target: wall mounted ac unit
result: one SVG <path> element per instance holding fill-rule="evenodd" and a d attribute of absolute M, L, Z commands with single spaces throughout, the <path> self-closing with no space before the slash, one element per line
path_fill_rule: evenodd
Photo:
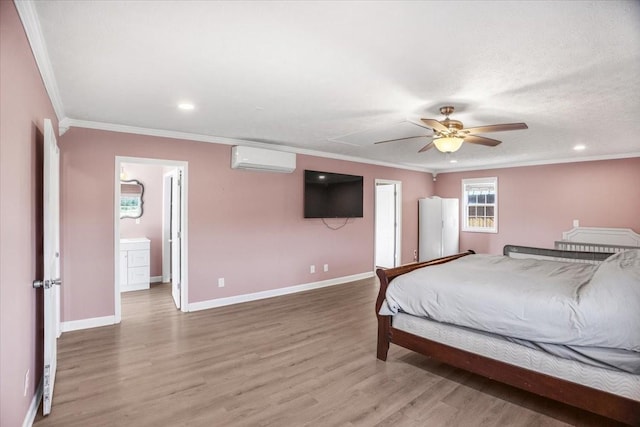
<path fill-rule="evenodd" d="M 271 172 L 290 173 L 294 171 L 296 167 L 296 154 L 287 152 L 277 151 L 245 146 L 232 146 L 231 167 L 234 169 L 240 169 Z"/>

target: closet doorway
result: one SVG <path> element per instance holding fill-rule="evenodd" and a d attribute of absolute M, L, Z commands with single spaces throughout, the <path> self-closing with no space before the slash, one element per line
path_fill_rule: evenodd
<path fill-rule="evenodd" d="M 131 290 L 146 289 L 153 283 L 170 283 L 172 298 L 177 308 L 184 312 L 188 311 L 187 249 L 188 163 L 183 161 L 118 156 L 115 161 L 114 246 L 115 271 L 114 290 L 116 323 L 122 319 L 121 293 Z M 133 183 L 141 188 L 134 196 L 141 196 L 132 200 L 130 187 Z"/>
<path fill-rule="evenodd" d="M 375 267 L 391 268 L 400 265 L 401 253 L 401 182 L 398 181 L 375 179 Z"/>

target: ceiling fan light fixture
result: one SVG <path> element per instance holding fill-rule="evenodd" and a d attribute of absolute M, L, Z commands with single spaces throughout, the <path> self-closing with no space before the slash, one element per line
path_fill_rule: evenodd
<path fill-rule="evenodd" d="M 433 140 L 434 144 L 439 151 L 446 153 L 451 153 L 455 152 L 460 149 L 465 138 L 457 137 L 441 137 Z"/>

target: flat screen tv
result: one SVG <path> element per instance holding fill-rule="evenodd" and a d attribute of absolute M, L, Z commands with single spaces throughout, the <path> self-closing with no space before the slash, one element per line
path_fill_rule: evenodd
<path fill-rule="evenodd" d="M 304 218 L 363 218 L 363 176 L 358 176 L 309 170 L 305 170 L 304 177 Z"/>

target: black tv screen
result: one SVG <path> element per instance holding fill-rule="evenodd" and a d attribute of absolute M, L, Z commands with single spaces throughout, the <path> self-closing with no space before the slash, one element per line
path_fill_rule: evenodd
<path fill-rule="evenodd" d="M 363 177 L 359 176 L 333 173 L 309 170 L 305 170 L 304 187 L 304 218 L 342 218 L 363 217 Z"/>

